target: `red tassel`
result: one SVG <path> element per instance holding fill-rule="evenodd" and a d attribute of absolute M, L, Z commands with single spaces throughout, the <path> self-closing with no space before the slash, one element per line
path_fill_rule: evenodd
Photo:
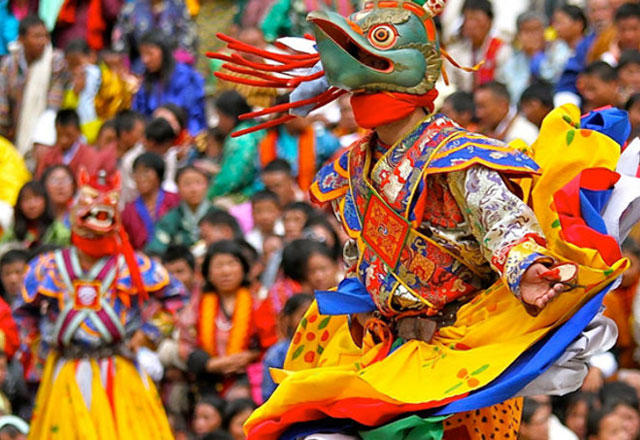
<path fill-rule="evenodd" d="M 297 60 L 303 60 L 320 56 L 317 54 L 308 54 L 304 53 L 300 54 L 284 54 L 276 53 L 256 48 L 236 39 L 218 32 L 217 37 L 224 42 L 228 43 L 229 47 L 232 45 L 243 48 L 247 52 L 262 56 L 277 61 L 285 62 Z M 280 44 L 278 47 L 283 47 L 286 49 L 290 49 L 285 46 Z"/>
<path fill-rule="evenodd" d="M 284 115 L 280 117 L 270 121 L 259 124 L 253 127 L 238 131 L 231 134 L 232 137 L 237 137 L 241 136 L 245 134 L 251 133 L 265 129 L 268 129 L 279 125 L 287 122 L 297 117 L 293 115 Z"/>
<path fill-rule="evenodd" d="M 253 76 L 262 79 L 270 81 L 280 81 L 285 85 L 289 80 L 289 78 L 278 77 L 261 72 L 250 69 L 243 68 L 233 64 L 225 63 L 222 67 L 233 72 Z"/>
<path fill-rule="evenodd" d="M 135 253 L 130 243 L 126 232 L 123 227 L 119 227 L 120 243 L 120 253 L 124 254 L 125 261 L 128 267 L 132 281 L 132 284 L 137 291 L 139 303 L 142 306 L 145 301 L 148 300 L 148 294 L 145 288 L 135 254 Z"/>
<path fill-rule="evenodd" d="M 265 81 L 255 80 L 247 78 L 234 76 L 220 72 L 215 72 L 214 75 L 218 78 L 224 80 L 256 87 L 277 88 L 290 88 L 285 84 L 280 83 L 282 82 L 269 81 Z"/>

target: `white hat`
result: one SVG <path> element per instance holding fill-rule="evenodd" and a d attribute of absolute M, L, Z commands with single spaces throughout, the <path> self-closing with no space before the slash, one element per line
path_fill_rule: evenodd
<path fill-rule="evenodd" d="M 51 109 L 46 109 L 40 116 L 35 126 L 35 129 L 32 140 L 33 144 L 39 144 L 47 146 L 54 146 L 57 139 L 55 125 L 56 111 Z"/>

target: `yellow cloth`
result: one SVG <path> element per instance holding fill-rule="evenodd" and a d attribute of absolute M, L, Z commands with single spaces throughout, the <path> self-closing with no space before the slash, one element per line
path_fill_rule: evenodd
<path fill-rule="evenodd" d="M 27 182 L 31 180 L 31 176 L 24 162 L 23 158 L 15 147 L 5 138 L 0 135 L 0 200 L 5 202 L 12 206 L 16 203 L 18 194 L 23 185 Z"/>
<path fill-rule="evenodd" d="M 55 368 L 59 358 L 52 353 L 47 360 L 37 397 L 30 429 L 29 440 L 131 440 L 146 439 L 173 440 L 173 436 L 159 396 L 151 379 L 140 374 L 131 362 L 119 356 L 115 356 L 113 382 L 113 409 L 101 378 L 101 370 L 96 360 L 90 360 L 92 373 L 91 390 L 91 404 L 88 408 L 80 388 L 76 381 L 76 368 L 78 361 L 72 360 L 65 361 L 61 368 Z"/>
<path fill-rule="evenodd" d="M 361 351 L 350 341 L 345 318 L 333 317 L 325 323 L 326 317 L 318 316 L 317 305 L 313 305 L 302 322 L 290 348 L 284 370 L 275 371 L 271 374 L 280 385 L 268 402 L 254 413 L 247 423 L 247 429 L 267 420 L 274 420 L 298 404 L 313 402 L 334 402 L 350 398 L 370 398 L 394 404 L 415 404 L 439 401 L 468 393 L 490 383 L 509 367 L 521 354 L 555 328 L 563 323 L 589 299 L 624 271 L 629 263 L 624 258 L 609 267 L 595 250 L 579 248 L 562 240 L 557 214 L 550 208 L 553 194 L 575 177 L 576 171 L 594 167 L 603 167 L 614 170 L 620 154 L 620 147 L 609 138 L 598 133 L 578 130 L 571 143 L 567 146 L 567 133 L 574 129 L 565 119 L 580 123 L 580 111 L 574 106 L 565 106 L 553 111 L 543 123 L 539 139 L 532 147 L 534 159 L 542 167 L 542 175 L 533 179 L 533 190 L 529 198 L 547 240 L 547 249 L 530 242 L 521 243 L 511 251 L 529 254 L 536 252 L 552 257 L 559 262 L 573 261 L 579 264 L 577 284 L 585 286 L 560 295 L 536 317 L 531 317 L 501 279 L 458 310 L 456 324 L 440 330 L 431 342 L 409 341 L 381 361 L 368 365 L 380 348 L 365 342 Z"/>

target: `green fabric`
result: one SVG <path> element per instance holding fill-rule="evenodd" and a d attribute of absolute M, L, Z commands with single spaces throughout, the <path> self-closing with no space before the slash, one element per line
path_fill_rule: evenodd
<path fill-rule="evenodd" d="M 291 0 L 278 0 L 270 9 L 264 18 L 262 23 L 261 28 L 267 42 L 272 42 L 282 35 L 292 35 L 292 25 L 289 14 L 291 6 Z"/>
<path fill-rule="evenodd" d="M 63 5 L 64 0 L 40 0 L 38 8 L 38 14 L 45 24 L 46 27 L 49 32 L 53 31 L 60 11 Z"/>
<path fill-rule="evenodd" d="M 194 213 L 183 203 L 171 210 L 160 219 L 156 225 L 154 236 L 144 249 L 148 253 L 163 254 L 169 246 L 178 244 L 190 247 L 197 241 L 199 234 L 198 222 L 208 211 L 211 207 L 209 201 L 205 200 Z"/>
<path fill-rule="evenodd" d="M 70 244 L 70 239 L 71 231 L 61 222 L 56 220 L 48 227 L 39 242 L 40 245 L 47 244 L 62 246 L 66 246 Z M 23 240 L 20 240 L 16 237 L 14 229 L 10 229 L 4 233 L 0 242 L 0 243 L 19 242 L 23 243 L 27 246 L 30 246 L 35 240 L 35 236 L 30 232 L 28 232 Z"/>
<path fill-rule="evenodd" d="M 264 136 L 264 131 L 260 131 L 233 138 L 229 135 L 223 145 L 222 161 L 220 166 L 221 172 L 213 178 L 207 195 L 210 200 L 222 196 L 233 196 L 239 194 L 249 197 L 255 192 L 255 184 L 258 171 L 258 151 L 260 142 Z M 246 121 L 235 126 L 234 132 L 251 127 L 255 123 Z"/>
<path fill-rule="evenodd" d="M 363 440 L 439 440 L 443 439 L 444 429 L 442 421 L 448 417 L 420 418 L 416 414 L 383 426 L 370 431 L 361 431 L 359 434 Z"/>

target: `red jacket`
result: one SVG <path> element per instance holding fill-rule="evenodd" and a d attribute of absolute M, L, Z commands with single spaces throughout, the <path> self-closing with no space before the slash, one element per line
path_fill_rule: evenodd
<path fill-rule="evenodd" d="M 75 154 L 68 165 L 76 176 L 83 165 L 92 176 L 102 169 L 107 171 L 115 169 L 115 164 L 103 163 L 106 158 L 93 148 L 85 144 L 80 144 Z M 43 172 L 49 167 L 55 165 L 63 164 L 63 153 L 59 146 L 56 145 L 42 155 L 37 165 L 35 176 L 38 180 L 42 176 Z M 109 161 L 114 160 L 109 157 Z"/>

